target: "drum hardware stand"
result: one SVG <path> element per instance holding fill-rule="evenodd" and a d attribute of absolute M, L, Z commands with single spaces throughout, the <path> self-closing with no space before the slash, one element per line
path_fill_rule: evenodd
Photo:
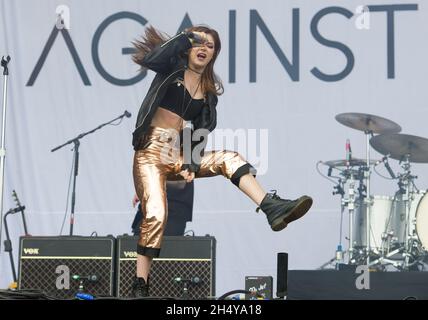
<path fill-rule="evenodd" d="M 320 270 L 324 269 L 331 264 L 336 261 L 336 269 L 337 269 L 340 262 L 341 261 L 343 261 L 344 256 L 350 251 L 348 250 L 343 251 L 341 243 L 342 243 L 342 223 L 341 225 L 340 232 L 340 236 L 338 248 L 337 248 L 335 256 L 325 263 L 319 267 Z M 344 185 L 346 184 L 347 179 L 347 175 L 345 174 L 345 178 L 343 181 L 342 178 L 338 177 L 337 184 L 334 186 L 332 194 L 335 195 L 339 194 L 341 197 L 341 217 L 343 217 L 344 210 L 347 200 L 344 199 L 345 193 L 344 189 Z M 329 178 L 331 175 L 332 167 L 329 167 L 328 174 Z"/>
<path fill-rule="evenodd" d="M 391 248 L 390 244 L 395 240 L 398 240 L 394 235 L 393 231 L 388 231 L 390 232 L 386 232 L 382 233 L 381 240 L 382 240 L 381 247 L 381 253 L 383 254 L 386 252 L 390 252 Z"/>
<path fill-rule="evenodd" d="M 333 258 L 333 261 L 336 260 L 336 269 L 338 269 L 340 263 L 343 263 L 346 252 L 349 252 L 351 255 L 351 251 L 343 251 L 342 240 L 343 220 L 343 216 L 345 207 L 344 198 L 343 199 L 344 193 L 343 189 L 342 187 L 341 198 L 341 211 L 340 216 L 341 214 L 340 232 L 339 243 L 336 251 L 335 258 Z M 332 193 L 335 194 L 335 192 Z"/>
<path fill-rule="evenodd" d="M 366 265 L 370 264 L 371 245 L 370 244 L 370 225 L 371 209 L 373 202 L 371 197 L 370 188 L 370 178 L 371 173 L 370 154 L 370 140 L 373 135 L 373 130 L 364 130 L 364 134 L 366 135 L 366 166 L 359 168 L 359 176 L 360 184 L 358 189 L 361 200 L 363 198 L 366 205 L 366 245 L 365 252 L 362 253 L 365 260 Z M 353 256 L 354 252 L 353 244 L 354 240 L 353 235 L 353 228 L 352 224 L 354 220 L 355 204 L 356 200 L 355 199 L 354 187 L 355 183 L 353 179 L 352 170 L 351 173 L 351 178 L 349 194 L 349 199 L 343 199 L 348 206 L 348 210 L 350 215 L 349 240 L 350 245 L 349 249 L 350 253 L 349 258 L 349 263 L 355 263 L 356 261 Z M 363 185 L 362 180 L 365 180 L 365 186 Z M 363 176 L 361 177 L 361 172 L 364 172 Z M 364 197 L 364 190 L 367 193 Z"/>
<path fill-rule="evenodd" d="M 332 258 L 328 261 L 319 267 L 318 269 L 321 270 L 325 269 L 328 265 L 332 264 L 336 259 L 337 261 L 337 257 L 333 257 L 335 258 Z"/>
<path fill-rule="evenodd" d="M 354 176 L 352 170 L 346 170 L 350 172 L 349 177 L 348 197 L 347 199 L 342 197 L 342 207 L 348 206 L 349 220 L 349 246 L 348 253 L 349 251 L 348 259 L 348 263 L 353 259 L 354 253 L 354 242 L 353 227 L 355 208 L 355 201 L 356 203 L 355 194 L 355 181 Z"/>
<path fill-rule="evenodd" d="M 390 252 L 391 247 L 391 243 L 393 243 L 394 239 L 398 241 L 399 240 L 394 234 L 394 230 L 387 231 L 382 234 L 382 242 L 380 252 L 380 257 L 367 264 L 369 266 L 373 266 L 377 265 L 390 264 L 394 267 L 401 270 L 405 268 L 408 264 L 408 260 L 410 256 L 408 253 L 407 242 L 407 223 L 410 211 L 409 205 L 410 205 L 410 193 L 409 187 L 410 185 L 409 180 L 411 176 L 410 173 L 410 168 L 409 157 L 407 157 L 402 166 L 405 171 L 405 174 L 399 174 L 398 177 L 399 192 L 403 195 L 403 200 L 405 204 L 405 219 L 406 223 L 405 232 L 406 234 L 404 238 L 405 240 L 405 244 Z M 388 259 L 399 253 L 401 253 L 404 258 L 404 262 L 396 260 Z"/>
<path fill-rule="evenodd" d="M 366 189 L 363 182 L 364 178 L 362 171 L 366 171 L 365 167 L 359 167 L 357 176 L 355 176 L 354 170 L 349 168 L 344 171 L 345 180 L 343 183 L 349 182 L 348 189 L 348 197 L 344 199 L 344 194 L 343 187 L 339 185 L 334 188 L 342 191 L 341 196 L 341 207 L 343 212 L 345 206 L 349 207 L 348 208 L 349 218 L 349 237 L 345 239 L 349 240 L 348 257 L 348 264 L 353 264 L 356 262 L 355 257 L 356 252 L 354 246 L 355 240 L 353 226 L 355 218 L 355 214 L 356 204 L 357 200 L 355 192 L 355 185 L 358 179 L 359 183 L 358 189 L 359 199 L 364 199 L 364 192 Z M 333 195 L 338 193 L 340 192 L 333 192 Z M 343 181 L 339 180 L 339 184 Z"/>
<path fill-rule="evenodd" d="M 371 170 L 370 163 L 370 140 L 373 135 L 373 131 L 369 130 L 365 130 L 364 132 L 366 136 L 366 170 L 364 171 L 364 175 L 366 183 L 366 196 L 365 200 L 366 206 L 366 265 L 370 265 L 370 255 L 371 251 L 370 238 L 370 234 L 371 220 L 370 222 L 371 214 L 372 200 L 371 196 L 370 181 Z"/>
<path fill-rule="evenodd" d="M 373 261 L 368 265 L 371 266 L 372 266 L 380 264 L 387 263 L 392 265 L 398 269 L 399 269 L 401 263 L 400 262 L 395 260 L 389 259 L 388 258 L 396 254 L 401 252 L 403 249 L 404 248 L 399 248 L 395 250 L 390 252 L 386 255 L 385 256 L 381 256 L 377 259 Z"/>
<path fill-rule="evenodd" d="M 342 218 L 345 207 L 348 207 L 349 217 L 349 237 L 344 238 L 349 242 L 349 246 L 348 250 L 342 250 L 341 240 L 342 236 L 340 236 L 339 244 L 334 257 L 318 268 L 323 269 L 329 265 L 336 261 L 336 269 L 339 263 L 344 260 L 344 256 L 348 256 L 348 264 L 355 264 L 358 258 L 364 255 L 364 251 L 360 250 L 356 251 L 354 247 L 355 239 L 354 235 L 353 224 L 357 199 L 356 195 L 355 186 L 356 182 L 359 181 L 358 191 L 358 195 L 361 200 L 365 197 L 364 192 L 367 190 L 363 183 L 364 179 L 364 174 L 363 172 L 367 170 L 364 166 L 358 168 L 358 172 L 348 166 L 341 173 L 342 178 L 337 177 L 338 181 L 334 188 L 333 195 L 341 194 L 341 216 Z M 345 199 L 345 184 L 348 184 L 347 189 L 347 196 Z M 330 166 L 328 176 L 331 177 L 331 168 Z"/>
<path fill-rule="evenodd" d="M 359 181 L 360 181 L 358 189 L 359 197 L 360 199 L 364 199 L 366 196 L 367 189 L 363 182 L 364 179 L 360 177 L 363 177 L 364 177 L 364 171 L 367 169 L 362 167 L 358 169 L 360 170 L 359 171 L 358 175 L 360 178 Z"/>
<path fill-rule="evenodd" d="M 411 224 L 410 217 L 410 209 L 411 201 L 414 196 L 413 189 L 411 190 L 413 186 L 413 179 L 418 178 L 411 175 L 411 167 L 409 159 L 410 159 L 410 154 L 404 155 L 404 161 L 402 166 L 405 173 L 399 178 L 405 192 L 403 195 L 403 199 L 405 206 L 405 217 L 404 252 L 403 250 L 404 264 L 403 266 L 406 270 L 409 266 L 409 262 L 412 242 L 410 238 L 410 228 Z"/>
<path fill-rule="evenodd" d="M 344 197 L 345 193 L 344 189 L 344 185 L 346 182 L 346 178 L 345 176 L 345 181 L 338 177 L 338 181 L 332 193 L 334 195 L 340 194 L 341 198 L 341 218 L 340 231 L 339 244 L 337 247 L 337 249 L 334 257 L 320 267 L 319 269 L 323 269 L 327 266 L 336 261 L 336 269 L 337 269 L 340 262 L 343 261 L 345 254 L 349 251 L 343 251 L 342 242 L 342 222 L 345 204 Z M 328 177 L 329 175 L 330 178 L 331 174 L 332 167 L 330 167 Z"/>
<path fill-rule="evenodd" d="M 408 154 L 402 157 L 405 159 L 399 162 L 404 170 L 404 173 L 398 175 L 398 180 L 399 192 L 403 195 L 402 199 L 404 203 L 405 214 L 404 243 L 400 245 L 397 249 L 390 251 L 390 246 L 394 241 L 399 241 L 398 237 L 394 235 L 394 231 L 392 230 L 383 234 L 382 236 L 382 240 L 381 256 L 370 264 L 370 266 L 378 264 L 388 263 L 401 270 L 408 270 L 409 268 L 415 262 L 410 262 L 410 259 L 415 257 L 412 252 L 412 248 L 419 246 L 418 238 L 413 234 L 411 234 L 411 227 L 416 221 L 410 221 L 410 209 L 411 204 L 414 199 L 414 192 L 413 188 L 415 187 L 414 181 L 418 177 L 411 174 L 410 154 Z M 403 261 L 387 259 L 399 253 L 402 253 Z M 383 247 L 386 242 L 386 248 Z"/>

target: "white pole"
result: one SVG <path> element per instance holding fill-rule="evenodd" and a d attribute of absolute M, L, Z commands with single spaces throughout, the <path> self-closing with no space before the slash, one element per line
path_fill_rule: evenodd
<path fill-rule="evenodd" d="M 6 122 L 6 117 L 7 95 L 7 87 L 9 71 L 7 66 L 10 60 L 9 56 L 8 55 L 6 59 L 2 56 L 1 65 L 4 69 L 3 73 L 4 77 L 3 90 L 2 118 L 2 130 L 1 134 L 0 157 L 0 244 L 1 242 L 2 231 L 3 215 L 3 205 L 4 183 L 4 179 L 5 159 L 6 155 L 5 144 Z"/>

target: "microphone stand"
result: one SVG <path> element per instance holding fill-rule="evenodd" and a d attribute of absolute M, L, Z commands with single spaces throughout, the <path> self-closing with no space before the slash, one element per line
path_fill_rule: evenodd
<path fill-rule="evenodd" d="M 74 144 L 73 152 L 74 151 L 73 157 L 74 161 L 73 163 L 74 171 L 72 193 L 71 207 L 70 222 L 70 236 L 74 235 L 73 234 L 74 222 L 75 211 L 76 195 L 76 182 L 78 173 L 79 157 L 79 152 L 80 140 L 87 135 L 93 133 L 98 130 L 107 125 L 124 117 L 131 117 L 131 115 L 127 110 L 122 115 L 108 122 L 104 123 L 93 129 L 87 132 L 80 134 L 76 137 L 68 141 L 63 144 L 58 146 L 51 150 L 51 152 L 54 152 L 69 144 Z"/>
<path fill-rule="evenodd" d="M 0 243 L 1 241 L 2 230 L 3 212 L 3 205 L 4 183 L 4 178 L 5 158 L 6 154 L 5 145 L 6 123 L 6 117 L 7 95 L 7 86 L 9 73 L 8 64 L 11 59 L 8 55 L 5 60 L 4 55 L 1 60 L 1 65 L 4 69 L 3 73 L 4 79 L 3 85 L 2 116 L 2 130 L 1 134 L 0 157 Z"/>
<path fill-rule="evenodd" d="M 4 216 L 4 223 L 6 236 L 6 240 L 4 242 L 4 252 L 8 252 L 11 266 L 13 279 L 14 283 L 17 283 L 17 275 L 14 262 L 12 250 L 12 243 L 7 222 L 7 218 L 10 214 L 14 214 L 20 211 L 23 217 L 24 215 L 25 206 L 21 206 L 14 209 L 10 209 Z M 25 233 L 27 236 L 27 230 L 25 225 Z"/>

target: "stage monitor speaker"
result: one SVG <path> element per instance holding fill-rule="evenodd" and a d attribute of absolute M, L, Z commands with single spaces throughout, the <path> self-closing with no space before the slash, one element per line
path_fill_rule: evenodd
<path fill-rule="evenodd" d="M 97 296 L 114 296 L 114 271 L 115 241 L 114 237 L 86 237 L 66 236 L 64 237 L 20 237 L 20 244 L 18 289 L 23 290 L 41 290 L 44 294 L 57 298 L 73 298 L 77 292 L 82 292 Z"/>
<path fill-rule="evenodd" d="M 149 288 L 150 296 L 155 297 L 162 297 L 192 299 L 212 299 L 215 295 L 215 255 L 216 241 L 214 237 L 208 236 L 203 237 L 179 236 L 165 236 L 163 240 L 162 246 L 159 258 L 154 258 L 150 273 Z M 117 279 L 116 288 L 118 297 L 131 297 L 131 287 L 135 277 L 136 271 L 136 262 L 137 252 L 136 252 L 138 237 L 130 236 L 121 236 L 117 238 Z"/>

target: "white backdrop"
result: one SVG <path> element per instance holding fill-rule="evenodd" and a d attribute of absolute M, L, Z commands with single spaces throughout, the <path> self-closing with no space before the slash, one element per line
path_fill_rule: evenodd
<path fill-rule="evenodd" d="M 405 133 L 428 137 L 426 122 L 428 94 L 426 81 L 428 48 L 426 41 L 428 10 L 423 1 L 370 0 L 366 5 L 374 6 L 414 4 L 409 10 L 394 12 L 393 40 L 395 76 L 388 78 L 387 61 L 387 15 L 385 11 L 370 13 L 369 29 L 357 29 L 359 1 L 214 1 L 60 0 L 0 0 L 0 55 L 11 55 L 7 127 L 4 211 L 15 206 L 10 193 L 15 189 L 25 206 L 29 232 L 33 235 L 59 235 L 64 214 L 72 158 L 71 145 L 51 154 L 52 148 L 121 114 L 126 109 L 134 115 L 116 127 L 108 126 L 82 140 L 77 192 L 75 235 L 90 235 L 94 230 L 100 235 L 129 233 L 134 211 L 131 204 L 133 193 L 131 136 L 140 104 L 153 77 L 152 73 L 136 84 L 120 86 L 107 81 L 97 69 L 92 50 L 94 35 L 105 19 L 123 11 L 141 16 L 150 24 L 173 36 L 187 16 L 194 24 L 205 23 L 219 31 L 224 46 L 215 69 L 224 82 L 225 92 L 218 104 L 218 129 L 268 129 L 268 171 L 258 179 L 266 189 L 277 189 L 280 195 L 290 197 L 308 194 L 314 198 L 314 206 L 308 215 L 278 234 L 271 231 L 264 216 L 255 214 L 255 205 L 222 177 L 196 181 L 194 220 L 186 227 L 197 235 L 211 234 L 217 238 L 217 294 L 244 287 L 244 277 L 248 275 L 276 275 L 276 252 L 289 252 L 289 269 L 316 269 L 333 256 L 339 237 L 339 197 L 331 195 L 334 186 L 315 171 L 316 161 L 339 159 L 345 157 L 345 140 L 350 138 L 354 157 L 365 157 L 365 138 L 363 133 L 343 126 L 334 120 L 336 114 L 344 112 L 361 112 L 379 115 L 399 123 Z M 101 35 L 98 48 L 100 62 L 107 73 L 118 79 L 130 79 L 137 75 L 137 67 L 123 51 L 143 30 L 141 23 L 130 19 L 120 19 L 108 26 Z M 57 37 L 34 83 L 27 85 L 56 22 L 55 10 L 60 5 L 67 5 L 70 11 L 70 36 L 90 85 L 85 85 L 61 33 Z M 316 31 L 326 39 L 343 43 L 354 56 L 354 64 L 348 75 L 334 81 L 323 81 L 310 72 L 315 67 L 325 74 L 340 74 L 349 61 L 341 50 L 323 45 L 317 40 Z M 392 195 L 397 185 L 373 174 L 373 194 Z M 12 281 L 9 260 L 1 244 L 0 287 L 5 287 Z M 294 81 L 289 75 L 267 39 L 269 31 L 280 52 L 294 65 Z M 23 232 L 21 220 L 16 216 L 9 218 L 15 256 L 18 250 L 18 238 Z M 419 177 L 417 184 L 422 190 L 428 187 L 427 165 L 414 165 L 414 171 Z M 311 22 L 327 8 L 338 11 L 324 16 L 311 33 Z M 251 50 L 251 39 L 257 39 L 255 50 Z M 68 234 L 68 217 L 62 234 Z M 393 170 L 399 170 L 398 163 L 392 161 Z M 256 29 L 251 28 L 251 22 L 259 24 Z M 347 18 L 346 11 L 357 15 Z M 256 82 L 250 75 L 256 70 Z M 372 149 L 375 159 L 381 156 Z M 249 57 L 256 52 L 255 62 Z M 293 11 L 296 18 L 293 29 Z"/>

